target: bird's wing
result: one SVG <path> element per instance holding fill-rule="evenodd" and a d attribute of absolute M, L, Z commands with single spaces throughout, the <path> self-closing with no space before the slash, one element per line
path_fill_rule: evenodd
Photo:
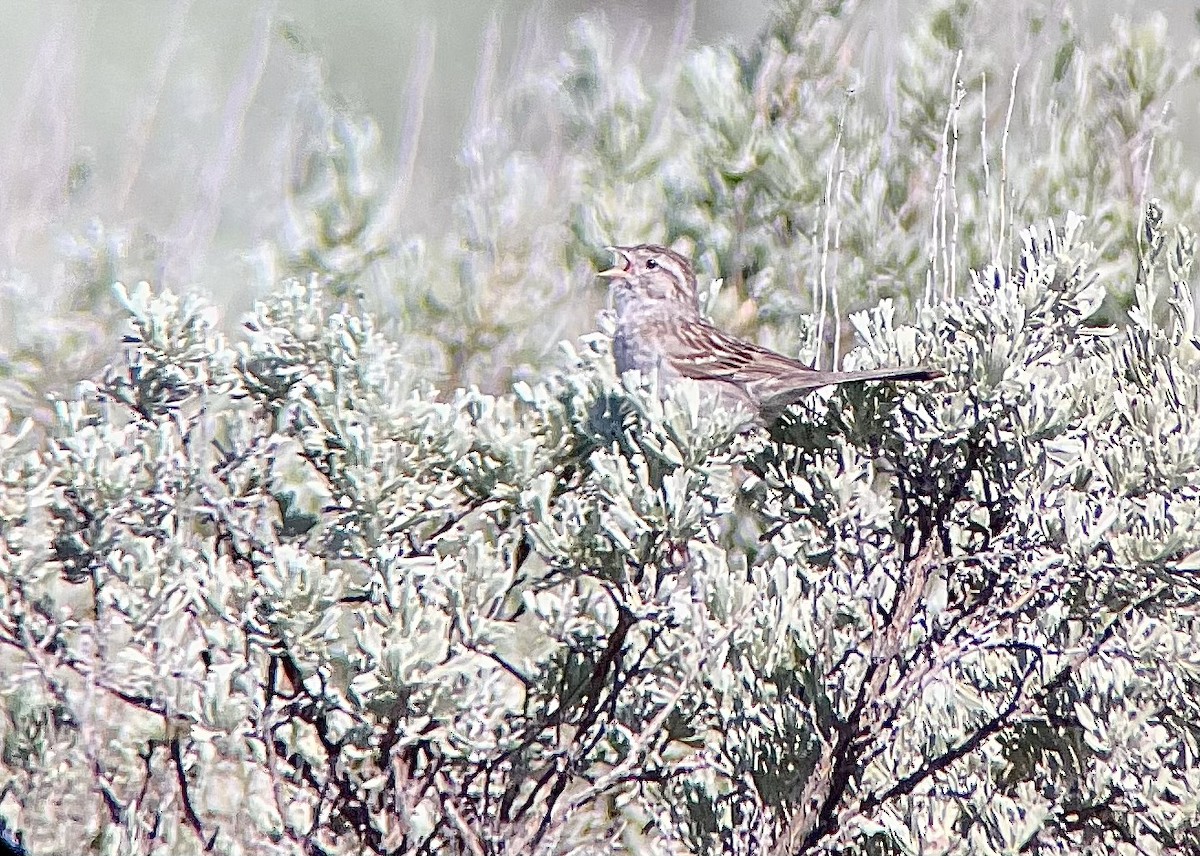
<path fill-rule="evenodd" d="M 762 391 L 753 388 L 762 385 L 772 386 L 783 380 L 793 386 L 803 386 L 811 379 L 819 387 L 818 377 L 824 373 L 815 371 L 796 360 L 755 344 L 734 337 L 701 320 L 686 319 L 676 324 L 673 336 L 666 336 L 665 354 L 673 369 L 685 377 L 700 380 L 719 380 L 739 386 L 753 395 Z"/>
<path fill-rule="evenodd" d="M 761 407 L 781 407 L 796 401 L 808 391 L 831 384 L 876 380 L 933 380 L 943 376 L 942 371 L 920 367 L 886 368 L 845 372 L 815 370 L 796 360 L 755 344 L 734 337 L 701 320 L 685 319 L 673 327 L 672 334 L 664 336 L 664 353 L 672 368 L 682 376 L 698 380 L 720 381 L 735 386 Z"/>

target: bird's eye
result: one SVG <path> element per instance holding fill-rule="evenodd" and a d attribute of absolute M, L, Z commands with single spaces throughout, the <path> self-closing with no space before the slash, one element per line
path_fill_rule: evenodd
<path fill-rule="evenodd" d="M 656 269 L 660 266 L 656 259 L 652 258 L 646 261 L 646 265 L 647 269 Z"/>

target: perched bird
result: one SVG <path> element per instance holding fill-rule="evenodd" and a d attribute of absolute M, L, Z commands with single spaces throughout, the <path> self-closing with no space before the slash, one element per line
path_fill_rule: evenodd
<path fill-rule="evenodd" d="M 616 264 L 598 275 L 610 279 L 616 313 L 616 330 L 613 346 L 618 373 L 638 369 L 644 374 L 655 374 L 665 388 L 681 377 L 693 379 L 727 405 L 741 404 L 768 423 L 812 390 L 828 385 L 871 380 L 935 380 L 945 373 L 925 367 L 881 369 L 843 372 L 815 370 L 791 358 L 723 332 L 701 317 L 695 274 L 688 259 L 658 244 L 608 248 L 616 254 Z"/>

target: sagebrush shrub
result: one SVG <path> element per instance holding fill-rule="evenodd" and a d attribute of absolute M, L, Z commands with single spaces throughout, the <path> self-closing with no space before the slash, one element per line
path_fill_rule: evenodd
<path fill-rule="evenodd" d="M 550 72 L 511 87 L 496 113 L 538 105 L 531 142 L 510 117 L 468 148 L 472 181 L 444 250 L 372 228 L 371 182 L 352 180 L 370 135 L 332 124 L 327 185 L 299 187 L 292 201 L 303 240 L 279 250 L 288 278 L 227 338 L 211 302 L 143 284 L 116 287 L 128 326 L 120 360 L 54 408 L 53 426 L 0 415 L 0 813 L 33 853 L 329 853 L 1190 852 L 1198 848 L 1197 572 L 1200 568 L 1200 350 L 1192 298 L 1195 236 L 1171 214 L 1195 194 L 1173 142 L 1157 143 L 1161 202 L 1122 185 L 1129 171 L 1101 169 L 1080 134 L 1125 132 L 1140 145 L 1158 137 L 1158 99 L 1179 79 L 1154 28 L 1121 28 L 1098 55 L 1063 51 L 1072 31 L 1030 43 L 1056 60 L 1034 75 L 1055 122 L 1030 114 L 997 137 L 959 132 L 991 104 L 969 82 L 1000 60 L 963 42 L 981 25 L 966 4 L 929 11 L 894 106 L 840 98 L 851 73 L 839 49 L 851 8 L 785 4 L 753 50 L 684 50 L 653 85 L 609 52 L 602 27 L 584 28 Z M 769 429 L 750 432 L 684 382 L 668 396 L 612 369 L 610 326 L 558 345 L 601 245 L 629 239 L 691 240 L 703 264 L 729 274 L 704 296 L 718 320 L 791 352 L 852 367 L 927 362 L 948 374 L 937 384 L 875 384 L 821 391 Z M 1104 87 L 1144 93 L 1130 116 L 1094 92 L 1098 57 L 1141 72 L 1105 71 Z M 322 215 L 355 224 L 326 246 Z"/>

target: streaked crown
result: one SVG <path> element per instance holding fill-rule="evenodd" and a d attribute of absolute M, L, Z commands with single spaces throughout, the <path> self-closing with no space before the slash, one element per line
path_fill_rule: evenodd
<path fill-rule="evenodd" d="M 618 300 L 631 299 L 638 302 L 663 300 L 693 308 L 698 308 L 696 279 L 688 259 L 662 245 L 645 244 L 625 247 L 608 247 L 616 256 L 614 267 L 599 273 L 602 277 L 610 278 Z"/>

